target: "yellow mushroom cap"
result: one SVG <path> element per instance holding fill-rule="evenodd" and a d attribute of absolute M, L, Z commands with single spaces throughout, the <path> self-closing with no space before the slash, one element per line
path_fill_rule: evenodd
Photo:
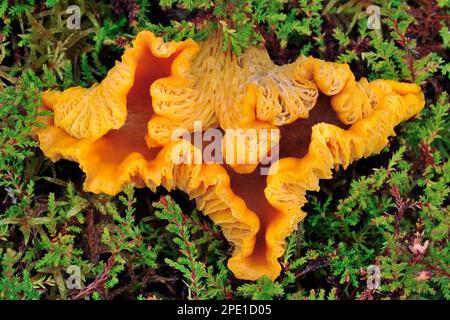
<path fill-rule="evenodd" d="M 377 153 L 388 143 L 387 137 L 395 134 L 393 130 L 397 124 L 417 113 L 424 105 L 423 95 L 418 85 L 379 80 L 369 83 L 366 79 L 356 80 L 348 65 L 322 61 L 311 57 L 300 57 L 291 64 L 277 66 L 270 59 L 266 50 L 261 47 L 250 47 L 238 58 L 229 51 L 223 51 L 220 34 L 215 34 L 206 41 L 199 43 L 200 50 L 190 58 L 189 68 L 178 74 L 183 78 L 158 80 L 153 88 L 152 96 L 164 112 L 149 123 L 149 135 L 160 144 L 165 144 L 169 139 L 171 128 L 182 126 L 193 132 L 195 120 L 204 120 L 203 131 L 219 124 L 223 130 L 280 129 L 280 135 L 274 139 L 268 138 L 264 141 L 257 135 L 254 142 L 243 140 L 239 143 L 228 143 L 232 140 L 237 141 L 239 137 L 225 135 L 222 141 L 222 154 L 231 189 L 259 219 L 258 231 L 249 242 L 254 244 L 248 255 L 233 255 L 228 265 L 237 278 L 255 280 L 265 274 L 274 280 L 279 274 L 281 269 L 278 259 L 284 251 L 284 239 L 292 233 L 306 214 L 300 209 L 306 202 L 305 195 L 307 190 L 318 190 L 319 179 L 331 178 L 332 169 L 340 165 L 346 167 L 354 160 Z M 254 162 L 248 161 L 263 142 L 272 146 L 279 142 L 281 159 L 271 167 L 272 175 L 262 177 L 257 169 L 261 156 Z M 161 119 L 166 125 L 166 130 L 152 130 Z M 239 155 L 244 158 L 244 163 L 235 163 Z M 182 116 L 177 118 L 178 110 L 183 110 Z M 208 215 L 208 208 L 202 208 L 204 214 Z M 228 206 L 233 206 L 235 202 L 228 202 Z"/>
<path fill-rule="evenodd" d="M 78 162 L 86 175 L 84 186 L 85 190 L 97 193 L 115 194 L 121 191 L 126 184 L 131 182 L 141 187 L 148 185 L 160 185 L 159 168 L 162 164 L 156 160 L 161 147 L 149 148 L 146 143 L 147 125 L 154 112 L 150 95 L 150 88 L 155 80 L 170 76 L 174 69 L 182 68 L 187 56 L 194 54 L 198 50 L 198 46 L 192 39 L 180 43 L 172 42 L 166 43 L 148 31 L 138 33 L 132 47 L 126 48 L 121 60 L 108 73 L 103 81 L 89 88 L 73 87 L 62 92 L 47 91 L 42 94 L 43 109 L 53 110 L 53 116 L 44 119 L 48 127 L 36 130 L 40 145 L 45 155 L 54 161 L 64 158 Z M 146 183 L 150 176 L 151 182 Z"/>
<path fill-rule="evenodd" d="M 353 161 L 380 152 L 394 132 L 396 125 L 418 113 L 424 107 L 424 96 L 417 85 L 385 80 L 369 82 L 364 78 L 357 82 L 348 65 L 327 62 L 310 57 L 301 57 L 291 64 L 278 66 L 271 61 L 265 49 L 260 47 L 249 48 L 239 58 L 222 49 L 221 37 L 217 34 L 198 44 L 191 40 L 165 43 L 147 30 L 139 33 L 132 47 L 126 49 L 121 62 L 117 62 L 102 82 L 87 89 L 78 87 L 59 92 L 47 91 L 42 96 L 43 108 L 53 110 L 54 116 L 43 118 L 48 127 L 36 129 L 41 149 L 53 161 L 63 158 L 78 162 L 86 175 L 84 190 L 96 193 L 118 194 L 127 183 L 155 190 L 157 186 L 185 191 L 196 202 L 197 207 L 215 223 L 221 226 L 224 235 L 235 247 L 228 265 L 237 278 L 255 280 L 265 274 L 274 280 L 280 273 L 281 269 L 278 259 L 284 252 L 285 238 L 291 234 L 306 214 L 300 209 L 306 203 L 305 192 L 319 189 L 319 180 L 331 178 L 332 169 L 340 165 L 346 167 Z M 174 130 L 182 128 L 195 132 L 195 121 L 202 121 L 202 131 L 211 128 L 246 130 L 279 129 L 280 135 L 273 137 L 258 135 L 251 141 L 235 144 L 227 144 L 236 137 L 227 135 L 220 141 L 226 165 L 180 162 L 176 159 L 195 158 L 200 151 L 184 140 L 171 141 Z M 256 162 L 249 162 L 250 154 L 264 145 L 279 146 L 281 159 L 270 166 L 271 175 L 264 176 L 256 169 L 264 156 L 257 152 Z M 244 163 L 236 163 L 236 154 L 244 152 Z"/>
<path fill-rule="evenodd" d="M 54 115 L 41 117 L 41 121 L 46 124 L 45 128 L 34 128 L 34 132 L 45 155 L 53 161 L 65 159 L 77 162 L 86 175 L 83 187 L 85 191 L 115 195 L 130 183 L 137 187 L 147 187 L 154 191 L 160 185 L 169 190 L 178 189 L 184 191 L 197 202 L 197 207 L 210 217 L 215 223 L 221 226 L 224 236 L 234 245 L 234 257 L 247 256 L 253 251 L 254 237 L 260 227 L 257 216 L 245 207 L 245 202 L 234 194 L 229 187 L 230 181 L 225 169 L 217 164 L 185 164 L 176 160 L 183 158 L 188 154 L 195 154 L 195 148 L 186 141 L 169 141 L 163 146 L 159 145 L 148 131 L 149 120 L 160 117 L 155 111 L 164 114 L 160 108 L 155 108 L 150 93 L 156 81 L 167 79 L 176 79 L 178 74 L 187 68 L 189 57 L 198 52 L 198 45 L 191 40 L 178 43 L 173 42 L 165 43 L 150 32 L 144 31 L 138 34 L 132 46 L 126 49 L 121 62 L 117 62 L 102 82 L 87 89 L 79 87 L 71 88 L 62 92 L 47 91 L 42 94 L 42 110 L 52 110 Z"/>

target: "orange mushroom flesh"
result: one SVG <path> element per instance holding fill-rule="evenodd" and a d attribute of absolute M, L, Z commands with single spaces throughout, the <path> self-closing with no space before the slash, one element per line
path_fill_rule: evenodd
<path fill-rule="evenodd" d="M 301 209 L 306 200 L 304 196 L 307 190 L 318 190 L 318 179 L 330 177 L 331 169 L 341 165 L 346 167 L 349 162 L 379 151 L 378 146 L 385 142 L 383 135 L 393 135 L 392 129 L 399 121 L 407 117 L 407 112 L 396 119 L 394 103 L 386 113 L 394 113 L 382 121 L 387 123 L 381 128 L 379 141 L 369 148 L 358 133 L 373 125 L 372 114 L 381 103 L 384 96 L 391 93 L 408 104 L 408 99 L 402 95 L 410 91 L 419 99 L 401 110 L 421 110 L 420 91 L 419 87 L 389 82 L 368 83 L 364 78 L 357 82 L 348 65 L 327 62 L 310 57 L 300 57 L 293 63 L 283 66 L 274 65 L 263 47 L 251 47 L 238 58 L 223 50 L 220 35 L 215 34 L 200 44 L 200 52 L 192 56 L 187 68 L 170 79 L 166 78 L 156 82 L 151 91 L 157 116 L 149 123 L 149 134 L 156 143 L 162 145 L 167 144 L 172 128 L 179 127 L 194 131 L 193 121 L 202 121 L 204 130 L 216 126 L 217 121 L 222 129 L 280 129 L 280 173 L 268 177 L 261 175 L 257 164 L 252 161 L 242 163 L 235 161 L 238 154 L 247 156 L 255 145 L 222 143 L 222 154 L 226 163 L 224 167 L 230 183 L 226 186 L 241 200 L 225 201 L 234 218 L 249 210 L 258 216 L 258 223 L 248 224 L 248 230 L 236 241 L 236 236 L 231 240 L 236 248 L 228 265 L 237 278 L 255 280 L 264 274 L 275 280 L 281 270 L 278 261 L 284 250 L 284 240 L 305 216 Z M 241 230 L 240 224 L 222 219 L 219 223 L 223 228 Z M 210 215 L 211 206 L 204 208 L 204 215 Z M 256 137 L 257 148 L 265 142 Z M 232 155 L 232 161 L 228 161 L 228 154 Z M 270 146 L 277 140 L 269 140 Z M 213 110 L 216 118 L 210 115 Z"/>
<path fill-rule="evenodd" d="M 344 124 L 338 118 L 335 111 L 331 108 L 330 101 L 330 97 L 320 94 L 316 104 L 313 109 L 309 113 L 309 117 L 305 119 L 300 118 L 291 124 L 280 126 L 280 146 L 279 148 L 280 158 L 290 157 L 301 158 L 307 153 L 310 142 L 311 134 L 313 125 L 322 122 L 335 125 L 342 128 L 348 128 L 349 126 Z"/>
<path fill-rule="evenodd" d="M 278 68 L 272 64 L 266 52 L 260 48 L 250 48 L 241 60 L 222 53 L 219 38 L 201 46 L 190 40 L 178 43 L 166 43 L 144 30 L 138 34 L 134 47 L 127 49 L 122 59 L 101 83 L 90 88 L 71 88 L 63 92 L 47 92 L 43 94 L 43 103 L 56 114 L 45 120 L 49 127 L 36 130 L 42 150 L 53 161 L 63 158 L 77 161 L 86 175 L 84 190 L 96 193 L 117 194 L 129 182 L 138 187 L 147 186 L 153 190 L 160 184 L 170 190 L 179 188 L 196 200 L 199 209 L 221 227 L 226 238 L 234 244 L 235 249 L 228 265 L 237 278 L 255 280 L 264 274 L 275 280 L 281 270 L 278 260 L 284 250 L 284 241 L 305 215 L 300 209 L 306 201 L 305 194 L 307 190 L 319 190 L 318 180 L 331 177 L 331 169 L 339 165 L 345 167 L 354 160 L 379 152 L 387 143 L 387 137 L 394 134 L 393 128 L 400 122 L 416 114 L 424 105 L 423 95 L 418 86 L 382 80 L 369 83 L 363 79 L 357 84 L 347 65 L 329 63 L 313 58 L 300 58 L 296 63 Z M 172 130 L 180 127 L 193 131 L 192 121 L 202 120 L 206 129 L 220 125 L 222 129 L 280 128 L 280 170 L 278 174 L 262 176 L 258 167 L 244 165 L 239 171 L 234 165 L 175 165 L 169 157 L 179 142 L 169 142 Z M 248 146 L 236 146 L 241 151 Z"/>
<path fill-rule="evenodd" d="M 265 196 L 264 191 L 267 185 L 267 176 L 260 173 L 260 166 L 250 174 L 242 174 L 237 172 L 226 164 L 226 170 L 230 178 L 230 186 L 233 192 L 245 201 L 248 208 L 257 214 L 260 221 L 260 228 L 256 237 L 256 241 L 253 253 L 242 262 L 249 268 L 253 269 L 255 273 L 262 274 L 271 274 L 270 266 L 271 262 L 267 260 L 268 245 L 265 238 L 267 226 L 279 216 L 278 211 L 270 205 Z M 322 94 L 318 98 L 317 103 L 309 113 L 308 119 L 299 119 L 288 125 L 281 126 L 280 131 L 279 154 L 280 158 L 290 157 L 301 158 L 307 153 L 311 138 L 312 126 L 318 123 L 323 122 L 335 125 L 342 128 L 348 128 L 338 118 L 330 104 L 330 98 Z"/>
<path fill-rule="evenodd" d="M 160 184 L 160 167 L 165 164 L 157 159 L 162 147 L 149 145 L 147 137 L 147 126 L 154 113 L 150 91 L 152 85 L 156 80 L 170 76 L 175 65 L 183 64 L 183 54 L 196 51 L 197 45 L 191 40 L 177 43 L 173 42 L 165 43 L 150 32 L 144 31 L 138 35 L 132 47 L 126 49 L 121 62 L 117 62 L 103 81 L 88 88 L 74 87 L 61 92 L 47 91 L 42 94 L 43 107 L 54 111 L 54 115 L 43 120 L 49 127 L 36 131 L 42 150 L 53 162 L 62 158 L 77 161 L 87 176 L 84 185 L 85 190 L 97 193 L 115 194 L 121 191 L 126 183 L 133 183 L 138 187 L 150 186 L 154 187 Z"/>
<path fill-rule="evenodd" d="M 119 129 L 112 130 L 94 143 L 99 145 L 95 148 L 102 158 L 101 162 L 106 165 L 110 163 L 113 166 L 117 166 L 129 155 L 134 152 L 141 154 L 147 161 L 154 159 L 160 151 L 160 147 L 149 148 L 144 140 L 147 133 L 147 124 L 153 114 L 152 102 L 149 93 L 151 84 L 157 79 L 170 76 L 170 68 L 175 57 L 175 54 L 169 58 L 158 58 L 152 55 L 148 47 L 142 47 L 138 55 L 134 83 L 131 89 L 127 95 L 127 116 L 126 121 L 123 126 Z"/>
<path fill-rule="evenodd" d="M 170 76 L 170 68 L 176 55 L 174 55 L 169 58 L 158 58 L 153 55 L 147 46 L 141 46 L 137 52 L 136 61 L 136 70 L 133 84 L 127 96 L 126 104 L 127 112 L 126 120 L 122 127 L 118 129 L 113 129 L 94 142 L 90 150 L 96 155 L 93 155 L 101 165 L 103 173 L 113 176 L 120 165 L 127 157 L 134 153 L 141 155 L 145 160 L 149 161 L 155 159 L 161 149 L 160 147 L 149 148 L 146 143 L 145 138 L 147 131 L 147 124 L 153 114 L 152 102 L 149 93 L 151 84 L 157 79 Z M 143 178 L 135 176 L 132 181 L 140 186 L 144 186 Z"/>

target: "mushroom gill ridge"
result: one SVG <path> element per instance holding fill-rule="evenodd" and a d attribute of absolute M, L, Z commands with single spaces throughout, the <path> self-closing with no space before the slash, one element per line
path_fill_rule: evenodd
<path fill-rule="evenodd" d="M 47 91 L 42 94 L 43 109 L 52 110 L 54 115 L 42 118 L 47 128 L 35 130 L 44 154 L 54 161 L 64 158 L 78 162 L 86 176 L 84 190 L 96 193 L 118 194 L 127 183 L 133 183 L 139 187 L 159 185 L 161 180 L 159 167 L 164 164 L 159 162 L 157 156 L 162 147 L 149 147 L 146 142 L 147 124 L 154 112 L 149 92 L 152 84 L 157 79 L 169 76 L 173 68 L 184 64 L 187 56 L 194 54 L 198 49 L 197 44 L 191 40 L 178 43 L 173 42 L 165 43 L 147 30 L 138 34 L 132 46 L 126 49 L 120 62 L 116 62 L 103 81 L 88 88 L 74 87 L 61 92 L 55 91 Z"/>
<path fill-rule="evenodd" d="M 319 179 L 331 178 L 331 170 L 341 164 L 345 169 L 352 161 L 378 153 L 388 142 L 387 137 L 395 135 L 394 126 L 420 112 L 424 105 L 423 93 L 417 85 L 385 80 L 368 81 L 364 78 L 356 80 L 348 65 L 322 61 L 311 57 L 300 57 L 290 65 L 278 66 L 271 61 L 265 49 L 261 47 L 248 48 L 240 57 L 233 56 L 230 51 L 223 51 L 220 35 L 216 34 L 200 44 L 200 51 L 192 57 L 190 70 L 183 70 L 184 81 L 164 79 L 158 80 L 152 88 L 154 103 L 162 107 L 156 111 L 157 115 L 149 124 L 149 134 L 157 144 L 165 144 L 173 127 L 181 126 L 195 132 L 195 116 L 178 119 L 176 110 L 183 110 L 191 115 L 214 111 L 215 116 L 209 116 L 202 129 L 207 130 L 219 124 L 222 130 L 280 129 L 280 134 L 274 139 L 267 136 L 263 142 L 258 134 L 239 144 L 227 144 L 227 134 L 222 140 L 223 161 L 230 180 L 231 189 L 259 219 L 259 228 L 252 241 L 254 246 L 249 255 L 233 256 L 227 264 L 238 278 L 254 280 L 265 274 L 274 280 L 281 271 L 278 259 L 284 251 L 284 239 L 293 232 L 305 215 L 301 208 L 306 203 L 305 195 L 307 190 L 318 190 Z M 263 154 L 256 152 L 259 157 L 256 162 L 250 160 L 251 151 L 260 150 L 263 143 L 271 147 L 278 144 L 280 160 L 270 166 L 271 175 L 261 177 L 255 169 L 260 167 Z M 168 129 L 152 130 L 157 118 L 159 123 L 168 123 Z M 245 161 L 236 163 L 237 157 Z"/>
<path fill-rule="evenodd" d="M 54 91 L 47 91 L 42 94 L 42 110 L 54 111 L 51 116 L 44 116 L 39 120 L 47 126 L 32 129 L 44 154 L 53 161 L 65 159 L 77 162 L 86 175 L 83 187 L 84 191 L 114 195 L 122 191 L 125 186 L 130 183 L 137 187 L 148 187 L 154 192 L 158 186 L 164 186 L 167 190 L 179 189 L 185 192 L 196 201 L 197 207 L 210 217 L 214 223 L 220 225 L 224 236 L 233 244 L 235 257 L 248 256 L 252 251 L 254 244 L 254 237 L 259 227 L 259 222 L 255 214 L 246 208 L 244 201 L 231 192 L 229 178 L 224 168 L 218 164 L 184 164 L 178 160 L 196 152 L 193 145 L 184 141 L 172 141 L 163 146 L 152 144 L 152 140 L 147 131 L 148 121 L 155 116 L 150 90 L 156 79 L 165 79 L 187 68 L 189 57 L 198 51 L 198 46 L 193 40 L 165 43 L 150 32 L 144 31 L 138 34 L 132 46 L 126 49 L 121 62 L 117 62 L 102 82 L 89 88 L 73 87 L 62 92 Z"/>
<path fill-rule="evenodd" d="M 310 190 L 319 190 L 319 179 L 329 179 L 337 166 L 347 167 L 353 161 L 378 153 L 388 142 L 388 137 L 395 135 L 394 126 L 418 113 L 424 107 L 424 96 L 417 85 L 385 80 L 368 81 L 363 78 L 357 82 L 348 65 L 327 62 L 310 57 L 300 57 L 291 64 L 276 67 L 263 47 L 249 47 L 239 58 L 223 50 L 220 36 L 216 34 L 198 44 L 191 40 L 166 43 L 147 31 L 139 33 L 133 47 L 127 49 L 122 59 L 101 83 L 88 89 L 72 88 L 62 92 L 47 92 L 43 94 L 44 108 L 54 110 L 54 116 L 44 118 L 48 128 L 36 130 L 42 151 L 53 161 L 63 158 L 78 162 L 86 175 L 85 190 L 97 193 L 117 194 L 128 183 L 154 190 L 161 185 L 169 190 L 179 189 L 187 193 L 201 211 L 221 227 L 224 235 L 235 247 L 227 265 L 239 279 L 255 280 L 264 275 L 274 279 L 282 272 L 278 259 L 284 252 L 285 238 L 291 234 L 306 214 L 300 209 L 306 202 L 305 193 Z M 201 122 L 203 132 L 219 127 L 224 133 L 228 130 L 280 130 L 277 137 L 257 135 L 241 144 L 226 144 L 230 136 L 224 135 L 219 142 L 224 164 L 205 162 L 180 162 L 176 160 L 203 155 L 203 148 L 183 140 L 172 139 L 174 131 L 181 128 L 191 133 L 196 131 L 195 122 Z M 272 158 L 268 176 L 259 174 L 264 154 L 259 152 L 256 161 L 250 161 L 248 154 L 268 145 Z M 237 153 L 244 153 L 243 162 L 235 163 Z M 279 148 L 279 152 L 272 152 L 274 146 Z"/>

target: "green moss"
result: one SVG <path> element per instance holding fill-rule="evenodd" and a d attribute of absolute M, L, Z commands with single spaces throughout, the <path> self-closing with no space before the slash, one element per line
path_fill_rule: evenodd
<path fill-rule="evenodd" d="M 377 1 L 382 13 L 381 30 L 368 30 L 364 7 L 351 5 L 355 1 L 189 0 L 161 0 L 159 5 L 143 0 L 118 0 L 107 2 L 76 1 L 82 13 L 80 30 L 69 30 L 66 26 L 68 1 L 14 1 L 0 0 L 0 299 L 115 299 L 181 299 L 236 298 L 259 299 L 450 299 L 449 204 L 450 165 L 449 160 L 449 36 L 444 22 L 437 14 L 423 21 L 417 1 Z M 387 78 L 420 83 L 426 95 L 428 105 L 418 117 L 397 129 L 398 134 L 381 155 L 360 161 L 344 171 L 340 169 L 331 181 L 321 182 L 321 192 L 308 194 L 310 202 L 304 209 L 309 215 L 299 226 L 299 231 L 288 239 L 286 252 L 281 261 L 284 271 L 274 284 L 264 278 L 252 283 L 236 280 L 225 266 L 231 249 L 218 228 L 196 211 L 194 205 L 183 194 L 127 189 L 115 198 L 82 192 L 83 173 L 74 164 L 63 161 L 51 164 L 41 153 L 31 135 L 31 127 L 35 125 L 40 92 L 49 88 L 63 89 L 75 85 L 88 85 L 102 78 L 135 34 L 141 29 L 150 29 L 167 39 L 206 38 L 215 28 L 224 34 L 224 49 L 231 48 L 237 56 L 250 45 L 265 45 L 276 63 L 287 63 L 300 54 L 310 54 L 323 59 L 349 63 L 356 74 L 370 79 Z M 379 266 L 381 283 L 377 291 L 367 287 L 369 265 Z M 449 14 L 447 1 L 428 1 L 420 10 Z M 76 266 L 80 272 L 80 288 L 68 288 L 67 281 L 73 274 L 69 266 Z"/>

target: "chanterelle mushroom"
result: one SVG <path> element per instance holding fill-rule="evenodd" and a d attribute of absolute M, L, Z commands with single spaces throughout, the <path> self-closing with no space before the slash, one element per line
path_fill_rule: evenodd
<path fill-rule="evenodd" d="M 102 82 L 89 88 L 75 87 L 61 92 L 47 91 L 42 94 L 43 108 L 53 110 L 54 117 L 47 117 L 43 120 L 48 124 L 47 128 L 37 130 L 41 148 L 47 156 L 54 161 L 63 158 L 78 162 L 82 170 L 86 173 L 85 190 L 96 193 L 116 194 L 122 190 L 125 184 L 132 182 L 140 187 L 160 184 L 160 168 L 163 164 L 157 156 L 161 149 L 160 147 L 150 147 L 146 144 L 147 124 L 154 112 L 149 92 L 152 84 L 157 79 L 169 76 L 173 68 L 182 67 L 189 55 L 193 55 L 198 49 L 198 45 L 190 40 L 178 43 L 173 42 L 165 43 L 150 32 L 144 30 L 136 38 L 132 48 L 127 48 L 121 62 L 117 62 Z"/>
<path fill-rule="evenodd" d="M 255 243 L 250 255 L 236 254 L 229 260 L 229 267 L 238 278 L 254 280 L 265 274 L 275 280 L 281 269 L 277 259 L 284 253 L 284 239 L 291 234 L 305 215 L 301 208 L 306 202 L 305 195 L 307 190 L 318 190 L 319 179 L 331 178 L 332 169 L 340 165 L 347 167 L 352 161 L 378 153 L 388 142 L 387 138 L 395 134 L 393 130 L 396 125 L 418 113 L 424 106 L 423 94 L 417 85 L 385 80 L 379 80 L 369 83 L 366 79 L 356 80 L 348 65 L 328 62 L 310 57 L 300 57 L 289 65 L 277 66 L 271 61 L 266 50 L 261 47 L 250 47 L 238 58 L 229 51 L 222 51 L 221 36 L 217 33 L 200 44 L 200 51 L 190 59 L 190 68 L 175 76 L 156 81 L 151 92 L 157 115 L 149 124 L 149 134 L 157 144 L 165 145 L 169 139 L 172 129 L 181 126 L 193 132 L 195 120 L 203 120 L 203 130 L 218 125 L 223 129 L 280 129 L 280 141 L 267 138 L 254 144 L 233 145 L 232 150 L 226 149 L 226 141 L 223 141 L 223 153 L 231 188 L 259 218 L 259 228 L 257 234 L 247 233 Z M 227 162 L 226 153 L 244 153 L 244 160 L 262 141 L 271 145 L 279 143 L 281 160 L 271 167 L 273 175 L 263 176 L 256 169 L 259 161 L 241 163 Z M 166 128 L 156 124 L 166 123 Z M 181 117 L 178 110 L 183 110 Z"/>
<path fill-rule="evenodd" d="M 424 105 L 423 95 L 417 85 L 385 80 L 368 81 L 364 79 L 357 81 L 347 65 L 332 63 L 308 57 L 301 57 L 291 64 L 278 66 L 272 62 L 264 48 L 254 47 L 247 49 L 240 58 L 223 49 L 218 33 L 198 44 L 192 41 L 164 43 L 145 30 L 138 34 L 134 47 L 126 50 L 121 62 L 114 67 L 102 83 L 89 89 L 73 88 L 60 93 L 48 92 L 43 95 L 44 107 L 54 110 L 54 117 L 47 118 L 48 128 L 37 130 L 42 150 L 53 160 L 64 158 L 77 161 L 86 174 L 85 190 L 115 194 L 130 182 L 139 187 L 147 186 L 153 190 L 160 184 L 168 189 L 181 189 L 195 200 L 199 209 L 221 227 L 225 236 L 235 247 L 228 266 L 238 278 L 254 280 L 265 274 L 274 280 L 281 271 L 278 259 L 284 252 L 284 242 L 306 215 L 301 209 L 306 202 L 305 195 L 308 190 L 319 190 L 319 179 L 330 179 L 333 168 L 342 165 L 345 169 L 352 161 L 380 152 L 393 134 L 396 124 L 417 114 Z M 195 131 L 195 121 L 201 121 L 203 129 L 218 127 L 222 129 L 279 129 L 281 134 L 274 139 L 256 137 L 256 144 L 234 145 L 232 151 L 226 144 L 227 135 L 223 140 L 223 154 L 242 152 L 247 154 L 264 143 L 280 146 L 280 160 L 270 166 L 271 175 L 265 177 L 256 169 L 262 156 L 254 163 L 249 161 L 239 164 L 229 161 L 224 165 L 199 163 L 176 163 L 173 156 L 182 158 L 200 151 L 186 141 L 170 141 L 174 129 L 184 128 L 191 132 Z"/>

